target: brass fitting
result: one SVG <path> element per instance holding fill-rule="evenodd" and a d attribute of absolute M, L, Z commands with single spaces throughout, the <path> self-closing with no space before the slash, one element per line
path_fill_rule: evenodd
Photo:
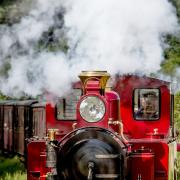
<path fill-rule="evenodd" d="M 58 129 L 48 129 L 48 137 L 50 141 L 54 141 L 56 138 L 56 134 L 58 131 Z"/>

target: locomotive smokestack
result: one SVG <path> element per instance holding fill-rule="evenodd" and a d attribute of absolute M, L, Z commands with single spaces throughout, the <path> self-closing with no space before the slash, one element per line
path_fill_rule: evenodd
<path fill-rule="evenodd" d="M 101 94 L 103 95 L 104 94 L 107 82 L 110 77 L 110 74 L 105 71 L 82 71 L 80 75 L 79 76 L 80 79 L 82 83 L 83 89 L 83 94 L 85 94 L 88 87 L 89 82 L 97 82 L 97 85 L 99 89 Z"/>

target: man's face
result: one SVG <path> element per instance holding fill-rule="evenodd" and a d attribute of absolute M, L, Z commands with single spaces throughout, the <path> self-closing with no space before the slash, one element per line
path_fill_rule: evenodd
<path fill-rule="evenodd" d="M 158 105 L 158 101 L 156 97 L 152 96 L 147 96 L 149 97 L 143 97 L 141 101 L 141 103 L 145 113 L 151 113 L 149 114 L 156 112 L 157 110 Z"/>

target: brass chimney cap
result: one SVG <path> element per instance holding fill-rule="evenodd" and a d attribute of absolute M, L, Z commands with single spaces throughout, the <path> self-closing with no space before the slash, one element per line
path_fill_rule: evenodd
<path fill-rule="evenodd" d="M 80 75 L 79 76 L 79 77 L 81 80 L 83 84 L 83 85 L 85 89 L 86 84 L 89 80 L 93 80 L 94 79 L 99 81 L 100 83 L 100 88 L 104 90 L 106 87 L 107 80 L 110 78 L 110 74 L 106 71 L 82 71 Z"/>
<path fill-rule="evenodd" d="M 80 75 L 79 74 L 79 78 L 81 76 L 89 76 L 87 77 L 98 76 L 100 77 L 105 76 L 109 76 L 110 78 L 110 74 L 108 73 L 106 72 L 108 71 L 82 71 Z"/>

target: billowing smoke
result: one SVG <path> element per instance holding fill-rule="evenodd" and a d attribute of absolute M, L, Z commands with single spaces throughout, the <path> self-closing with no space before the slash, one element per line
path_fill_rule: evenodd
<path fill-rule="evenodd" d="M 8 73 L 0 79 L 0 88 L 5 94 L 20 96 L 24 93 L 32 95 L 36 95 L 44 91 L 50 91 L 61 96 L 70 88 L 72 82 L 77 80 L 77 75 L 83 70 L 108 70 L 112 75 L 118 73 L 139 73 L 148 74 L 156 71 L 160 69 L 160 64 L 163 60 L 163 51 L 166 46 L 164 39 L 166 35 L 176 33 L 178 26 L 175 9 L 167 0 L 107 0 L 63 0 L 59 1 L 55 0 L 34 0 L 32 8 L 26 16 L 21 18 L 20 22 L 10 25 L 0 25 L 0 65 L 2 66 L 8 62 L 10 65 Z M 39 48 L 43 35 L 53 28 L 53 39 L 60 41 L 67 41 L 68 51 L 50 52 L 45 48 Z"/>

